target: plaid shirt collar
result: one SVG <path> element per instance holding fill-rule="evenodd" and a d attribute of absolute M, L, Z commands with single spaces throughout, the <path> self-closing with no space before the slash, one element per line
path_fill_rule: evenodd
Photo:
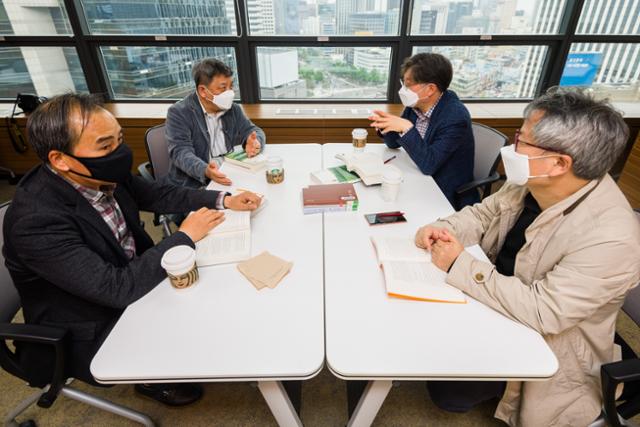
<path fill-rule="evenodd" d="M 115 191 L 116 185 L 110 186 L 104 186 L 103 191 L 90 188 L 82 185 L 62 175 L 49 165 L 46 166 L 56 175 L 64 179 L 68 183 L 75 189 L 86 199 L 93 205 L 97 203 L 105 196 L 112 196 L 114 191 Z"/>
<path fill-rule="evenodd" d="M 418 108 L 413 108 L 414 111 L 420 120 L 430 119 L 441 98 L 442 98 L 443 93 L 441 93 L 441 94 L 434 104 L 429 108 L 426 113 L 422 113 Z"/>

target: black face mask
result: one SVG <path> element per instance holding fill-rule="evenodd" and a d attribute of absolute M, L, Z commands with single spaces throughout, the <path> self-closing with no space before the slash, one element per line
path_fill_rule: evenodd
<path fill-rule="evenodd" d="M 123 183 L 128 179 L 133 162 L 133 156 L 131 150 L 125 143 L 121 143 L 119 147 L 112 152 L 105 156 L 92 158 L 84 157 L 77 157 L 70 154 L 66 154 L 77 160 L 88 169 L 91 175 L 86 175 L 70 170 L 74 174 L 84 177 L 114 183 Z"/>

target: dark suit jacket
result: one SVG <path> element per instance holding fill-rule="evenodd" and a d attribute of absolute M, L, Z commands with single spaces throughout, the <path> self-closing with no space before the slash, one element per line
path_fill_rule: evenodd
<path fill-rule="evenodd" d="M 165 133 L 170 157 L 170 168 L 166 179 L 172 184 L 197 188 L 209 182 L 205 175 L 205 171 L 210 159 L 210 137 L 205 117 L 198 97 L 195 91 L 169 108 L 167 116 Z M 263 148 L 266 142 L 266 137 L 263 131 L 248 119 L 240 106 L 234 103 L 230 109 L 221 117 L 222 127 L 227 151 L 231 152 L 234 146 L 245 144 L 248 136 L 254 131 Z"/>
<path fill-rule="evenodd" d="M 474 140 L 469 112 L 453 91 L 447 90 L 442 96 L 431 116 L 429 126 L 423 139 L 415 126 L 402 137 L 396 132 L 390 132 L 384 135 L 384 143 L 391 148 L 403 147 L 422 172 L 427 175 L 431 175 L 448 200 L 458 209 L 479 201 L 479 196 L 476 191 L 468 193 L 457 204 L 455 198 L 455 190 L 463 184 L 473 181 L 474 177 Z M 401 116 L 415 124 L 417 116 L 412 108 L 405 108 Z"/>
<path fill-rule="evenodd" d="M 89 368 L 92 358 L 125 308 L 151 290 L 167 276 L 159 261 L 166 250 L 177 245 L 195 246 L 186 234 L 178 232 L 155 246 L 140 224 L 139 209 L 156 212 L 174 213 L 198 209 L 203 206 L 214 208 L 218 192 L 188 189 L 174 186 L 149 183 L 138 177 L 131 176 L 126 183 L 118 186 L 114 193 L 136 243 L 136 257 L 130 261 L 103 219 L 82 195 L 63 179 L 52 172 L 47 166 L 42 165 L 33 169 L 20 181 L 14 198 L 4 220 L 4 254 L 7 266 L 20 295 L 25 322 L 66 328 L 70 333 L 70 346 L 67 356 L 67 375 L 93 384 Z M 52 374 L 53 353 L 48 349 L 37 345 L 21 344 L 17 349 L 22 366 L 27 366 L 31 384 L 40 386 L 49 382 Z"/>

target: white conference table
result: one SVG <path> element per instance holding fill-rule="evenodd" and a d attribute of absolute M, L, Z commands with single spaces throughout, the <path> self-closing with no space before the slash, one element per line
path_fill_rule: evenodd
<path fill-rule="evenodd" d="M 252 256 L 265 250 L 294 264 L 292 269 L 276 288 L 257 291 L 233 264 L 199 267 L 200 280 L 193 288 L 175 290 L 166 279 L 145 296 L 127 308 L 92 361 L 91 372 L 98 382 L 107 384 L 149 382 L 204 382 L 257 381 L 260 390 L 279 425 L 288 426 L 301 425 L 300 419 L 282 385 L 281 380 L 302 380 L 312 378 L 321 371 L 324 361 L 324 319 L 322 215 L 302 215 L 301 188 L 309 184 L 309 171 L 321 169 L 321 146 L 316 144 L 267 145 L 266 154 L 280 155 L 284 159 L 285 181 L 280 184 L 266 184 L 264 169 L 254 174 L 230 165 L 224 165 L 224 170 L 233 181 L 231 188 L 245 188 L 267 195 L 267 206 L 252 218 Z"/>
<path fill-rule="evenodd" d="M 464 304 L 429 303 L 395 299 L 387 296 L 382 273 L 377 263 L 370 236 L 405 236 L 412 239 L 418 227 L 454 212 L 452 208 L 431 177 L 423 175 L 403 150 L 392 150 L 381 144 L 368 144 L 366 150 L 381 153 L 384 159 L 397 155 L 390 163 L 400 168 L 405 176 L 396 202 L 383 202 L 379 188 L 355 184 L 360 204 L 358 212 L 324 213 L 326 352 L 327 366 L 337 377 L 347 380 L 370 380 L 349 422 L 348 426 L 367 426 L 371 424 L 395 380 L 542 380 L 551 377 L 558 368 L 557 359 L 538 333 L 505 317 L 471 298 Z M 406 212 L 407 223 L 368 226 L 362 214 L 399 210 Z M 334 154 L 352 151 L 350 144 L 325 144 L 323 148 L 323 167 L 340 165 Z M 477 256 L 485 257 L 480 250 Z"/>

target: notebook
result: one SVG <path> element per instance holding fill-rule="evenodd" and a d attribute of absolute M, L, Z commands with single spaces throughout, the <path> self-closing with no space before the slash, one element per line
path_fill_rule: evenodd
<path fill-rule="evenodd" d="M 457 303 L 466 303 L 466 299 L 463 293 L 445 282 L 447 274 L 435 266 L 431 261 L 431 256 L 429 252 L 414 245 L 413 239 L 406 237 L 371 237 L 375 249 L 378 261 L 383 271 L 387 294 L 392 297 L 418 301 Z"/>

